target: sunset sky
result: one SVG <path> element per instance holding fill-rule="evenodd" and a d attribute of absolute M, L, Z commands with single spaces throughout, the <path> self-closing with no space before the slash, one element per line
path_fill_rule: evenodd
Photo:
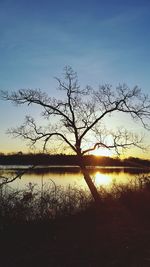
<path fill-rule="evenodd" d="M 60 76 L 65 65 L 71 65 L 78 75 L 81 86 L 90 85 L 98 89 L 98 84 L 109 83 L 115 87 L 120 83 L 125 83 L 131 86 L 137 85 L 142 88 L 143 92 L 148 93 L 150 86 L 150 0 L 110 0 L 106 1 L 102 0 L 78 0 L 74 1 L 64 0 L 0 0 L 0 89 L 16 90 L 22 88 L 40 88 L 49 93 L 50 96 L 57 96 L 55 76 Z M 17 139 L 13 139 L 6 134 L 6 130 L 11 127 L 19 126 L 24 121 L 24 116 L 31 113 L 38 118 L 39 109 L 31 110 L 28 106 L 18 107 L 0 100 L 0 152 L 6 152 L 27 151 L 26 145 Z M 150 158 L 150 152 L 142 153 L 136 150 L 131 150 L 128 155 L 138 156 Z M 146 146 L 150 145 L 150 133 L 144 130 Z M 142 127 L 137 127 L 136 131 L 142 133 Z M 121 121 L 121 117 L 117 118 Z"/>

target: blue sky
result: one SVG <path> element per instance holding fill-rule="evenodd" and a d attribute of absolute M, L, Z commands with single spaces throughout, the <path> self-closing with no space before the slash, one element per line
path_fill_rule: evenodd
<path fill-rule="evenodd" d="M 78 73 L 79 79 L 82 85 L 90 84 L 95 87 L 99 84 L 107 82 L 113 84 L 114 86 L 124 82 L 131 86 L 138 84 L 142 88 L 144 92 L 148 92 L 150 85 L 150 32 L 149 28 L 150 22 L 150 0 L 132 1 L 113 0 L 103 1 L 93 0 L 79 1 L 57 0 L 53 1 L 49 0 L 0 0 L 0 89 L 39 88 L 48 91 L 50 95 L 55 95 L 56 82 L 52 77 L 61 75 L 64 65 L 71 65 Z M 9 146 L 13 150 L 23 150 L 22 144 L 15 140 L 10 139 L 5 133 L 8 127 L 19 125 L 23 120 L 23 115 L 29 113 L 26 107 L 17 109 L 10 104 L 0 101 L 0 136 L 0 151 L 9 150 Z"/>

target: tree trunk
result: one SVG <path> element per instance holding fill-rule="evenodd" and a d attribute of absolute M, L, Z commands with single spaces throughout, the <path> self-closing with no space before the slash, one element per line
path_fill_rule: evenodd
<path fill-rule="evenodd" d="M 79 164 L 80 168 L 86 182 L 95 201 L 96 203 L 100 203 L 101 200 L 100 195 L 98 192 L 98 191 L 91 178 L 89 174 L 89 172 L 85 165 L 84 164 L 83 159 L 80 155 L 79 160 L 80 161 Z"/>
<path fill-rule="evenodd" d="M 81 170 L 83 174 L 85 180 L 87 184 L 94 199 L 96 203 L 100 203 L 100 196 L 95 185 L 94 184 L 89 174 L 87 169 L 85 168 L 83 169 L 82 167 Z"/>

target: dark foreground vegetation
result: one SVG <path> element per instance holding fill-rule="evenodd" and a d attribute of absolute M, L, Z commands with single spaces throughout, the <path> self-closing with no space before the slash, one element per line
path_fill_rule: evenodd
<path fill-rule="evenodd" d="M 79 165 L 78 158 L 76 155 L 72 155 L 58 154 L 53 155 L 42 153 L 32 154 L 23 154 L 22 152 L 18 152 L 20 153 L 6 154 L 0 153 L 0 165 L 52 165 L 66 165 L 77 166 Z M 119 158 L 106 157 L 102 156 L 86 155 L 88 156 L 84 156 L 84 162 L 86 166 L 128 166 L 137 167 L 141 168 L 150 167 L 150 160 L 143 159 L 131 157 L 122 160 Z"/>
<path fill-rule="evenodd" d="M 137 178 L 133 182 L 126 186 L 114 184 L 109 192 L 103 188 L 99 188 L 102 198 L 102 202 L 100 206 L 95 206 L 88 192 L 69 187 L 67 191 L 60 187 L 52 186 L 48 188 L 42 188 L 42 191 L 38 191 L 31 183 L 25 191 L 14 191 L 7 187 L 2 187 L 0 194 L 0 266 L 5 267 L 46 266 L 59 267 L 72 267 L 80 266 L 93 267 L 102 266 L 141 267 L 150 266 L 150 177 L 142 176 Z"/>

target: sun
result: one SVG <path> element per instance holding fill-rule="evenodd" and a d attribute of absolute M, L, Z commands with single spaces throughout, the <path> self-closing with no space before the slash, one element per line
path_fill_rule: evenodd
<path fill-rule="evenodd" d="M 111 157 L 113 155 L 112 151 L 108 149 L 99 148 L 93 151 L 92 152 L 93 155 L 98 156 L 106 156 Z"/>

